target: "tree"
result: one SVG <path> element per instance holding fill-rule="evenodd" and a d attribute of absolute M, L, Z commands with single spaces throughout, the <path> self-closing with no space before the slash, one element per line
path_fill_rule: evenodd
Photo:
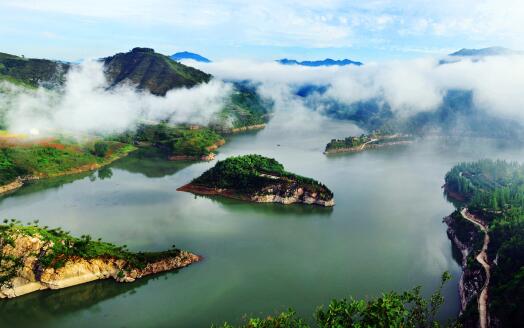
<path fill-rule="evenodd" d="M 109 146 L 107 143 L 103 142 L 96 142 L 94 145 L 94 154 L 99 157 L 105 157 L 107 154 L 109 150 Z"/>

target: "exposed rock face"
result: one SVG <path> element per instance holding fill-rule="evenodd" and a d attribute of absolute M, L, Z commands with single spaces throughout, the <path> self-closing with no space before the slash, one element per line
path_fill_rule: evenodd
<path fill-rule="evenodd" d="M 22 259 L 22 263 L 16 274 L 9 282 L 0 288 L 0 298 L 12 298 L 40 290 L 49 289 L 59 289 L 102 279 L 112 278 L 120 282 L 131 282 L 139 278 L 155 273 L 172 270 L 184 267 L 200 260 L 198 256 L 182 250 L 178 256 L 165 258 L 148 264 L 143 268 L 135 268 L 129 269 L 126 260 L 107 257 L 102 257 L 87 259 L 76 257 L 66 259 L 64 265 L 57 269 L 50 267 L 44 268 L 38 260 L 53 244 L 42 240 L 40 236 L 18 235 L 13 237 L 13 244 L 3 245 L 2 256 L 11 256 Z M 0 268 L 0 273 L 6 269 Z"/>
<path fill-rule="evenodd" d="M 473 269 L 469 268 L 467 264 L 468 256 L 474 252 L 475 238 L 477 232 L 474 225 L 471 225 L 471 230 L 466 233 L 459 234 L 457 230 L 457 219 L 451 216 L 447 216 L 443 221 L 448 225 L 447 234 L 449 238 L 461 253 L 462 257 L 461 262 L 462 272 L 459 283 L 459 292 L 461 304 L 461 314 L 464 312 L 469 304 L 476 304 L 476 300 L 484 286 L 485 280 L 484 270 L 480 267 Z M 464 323 L 466 327 L 476 327 L 477 323 L 475 318 L 469 318 Z"/>
<path fill-rule="evenodd" d="M 264 129 L 266 125 L 267 124 L 254 124 L 256 125 L 252 125 L 235 128 L 232 128 L 228 131 L 225 132 L 233 133 L 237 133 L 254 130 Z"/>
<path fill-rule="evenodd" d="M 329 199 L 322 199 L 318 193 L 314 192 L 310 192 L 301 187 L 296 184 L 293 184 L 289 187 L 285 187 L 281 185 L 277 185 L 265 188 L 259 193 L 251 197 L 251 200 L 257 202 L 270 202 L 286 204 L 300 203 L 309 204 L 314 204 L 322 206 L 334 206 L 335 202 L 333 198 Z"/>
<path fill-rule="evenodd" d="M 209 196 L 218 195 L 230 198 L 245 200 L 262 203 L 280 203 L 286 205 L 298 203 L 323 206 L 328 207 L 334 206 L 335 202 L 333 198 L 325 199 L 315 192 L 310 192 L 295 184 L 290 187 L 286 187 L 281 184 L 276 184 L 272 186 L 264 188 L 263 190 L 252 195 L 242 195 L 233 190 L 217 188 L 210 188 L 202 186 L 190 184 L 188 184 L 176 189 L 179 191 L 185 191 L 200 195 L 207 195 Z"/>
<path fill-rule="evenodd" d="M 18 178 L 16 180 L 8 184 L 1 186 L 0 187 L 0 194 L 6 193 L 17 189 L 23 186 L 23 182 L 22 179 Z"/>

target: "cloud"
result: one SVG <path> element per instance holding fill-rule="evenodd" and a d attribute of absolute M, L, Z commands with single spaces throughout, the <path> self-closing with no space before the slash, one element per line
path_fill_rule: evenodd
<path fill-rule="evenodd" d="M 524 6 L 520 0 L 466 0 L 462 1 L 444 0 L 439 2 L 402 0 L 392 1 L 345 1 L 339 0 L 323 1 L 271 0 L 260 2 L 233 0 L 218 1 L 206 0 L 195 2 L 177 0 L 173 1 L 161 0 L 142 1 L 136 0 L 116 0 L 112 1 L 94 0 L 89 2 L 58 0 L 39 1 L 35 0 L 18 1 L 6 0 L 2 3 L 3 11 L 18 10 L 41 12 L 62 15 L 69 17 L 85 17 L 139 26 L 144 24 L 176 28 L 186 31 L 199 38 L 218 39 L 237 45 L 267 45 L 283 47 L 332 47 L 367 46 L 371 40 L 379 40 L 383 43 L 396 47 L 417 47 L 417 42 L 412 39 L 412 44 L 398 42 L 407 36 L 421 36 L 439 38 L 455 38 L 470 43 L 501 43 L 508 46 L 520 46 L 524 40 Z"/>
<path fill-rule="evenodd" d="M 321 101 L 309 102 L 317 107 L 323 101 L 334 101 L 349 105 L 368 100 L 381 101 L 388 104 L 392 110 L 402 116 L 408 116 L 418 112 L 433 111 L 440 106 L 447 91 L 456 89 L 472 91 L 475 106 L 494 115 L 524 121 L 524 98 L 520 96 L 524 86 L 524 55 L 487 57 L 481 60 L 471 60 L 465 59 L 457 62 L 441 65 L 437 58 L 429 57 L 412 60 L 394 61 L 367 64 L 363 66 L 325 67 L 307 67 L 295 65 L 283 65 L 273 62 L 235 61 L 230 60 L 206 64 L 194 63 L 197 67 L 213 74 L 217 77 L 228 80 L 252 80 L 260 85 L 259 92 L 263 95 L 274 100 L 281 108 L 290 107 L 305 106 L 307 101 L 295 95 L 297 88 L 306 85 L 322 85 L 327 87 L 326 92 L 310 95 Z M 309 108 L 310 111 L 322 111 L 322 107 Z"/>
<path fill-rule="evenodd" d="M 63 90 L 59 92 L 51 91 L 41 88 L 34 91 L 29 91 L 11 86 L 7 87 L 8 95 L 1 94 L 9 109 L 6 115 L 6 120 L 10 130 L 27 133 L 31 130 L 37 129 L 41 131 L 55 130 L 79 133 L 106 133 L 117 132 L 134 127 L 140 120 L 157 121 L 163 119 L 168 119 L 173 123 L 185 123 L 208 124 L 215 114 L 221 110 L 226 100 L 232 91 L 231 85 L 215 80 L 190 89 L 175 89 L 168 92 L 165 97 L 155 96 L 147 92 L 138 92 L 131 86 L 124 85 L 114 89 L 106 90 L 108 85 L 104 75 L 101 63 L 94 61 L 87 61 L 78 67 L 74 68 L 68 73 L 66 83 Z"/>

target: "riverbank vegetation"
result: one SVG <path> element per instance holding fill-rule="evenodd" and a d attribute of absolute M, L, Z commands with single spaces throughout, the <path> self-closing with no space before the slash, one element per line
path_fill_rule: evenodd
<path fill-rule="evenodd" d="M 175 126 L 162 123 L 160 124 L 142 124 L 138 126 L 136 130 L 129 131 L 119 135 L 111 137 L 110 139 L 132 144 L 155 147 L 164 152 L 167 157 L 178 156 L 186 156 L 198 159 L 209 154 L 225 142 L 223 137 L 209 128 L 199 126 L 185 125 L 179 125 Z"/>
<path fill-rule="evenodd" d="M 524 306 L 524 165 L 514 162 L 486 160 L 459 164 L 446 174 L 446 188 L 461 195 L 464 200 L 464 205 L 477 215 L 488 225 L 488 229 L 491 240 L 488 249 L 488 259 L 493 264 L 490 284 L 489 307 L 492 320 L 499 320 L 500 326 L 507 327 L 513 327 L 520 326 L 524 321 L 524 314 L 521 310 Z"/>
<path fill-rule="evenodd" d="M 441 323 L 437 321 L 436 316 L 440 307 L 444 301 L 441 291 L 444 284 L 451 278 L 448 272 L 443 274 L 440 287 L 428 299 L 422 298 L 420 286 L 402 293 L 392 292 L 386 293 L 381 296 L 359 301 L 355 298 L 332 300 L 327 307 L 320 306 L 314 314 L 315 325 L 308 324 L 309 320 L 300 317 L 291 309 L 276 315 L 263 318 L 251 318 L 237 327 L 250 328 L 300 328 L 319 327 L 323 328 L 338 327 L 403 327 L 407 328 L 432 327 L 442 327 Z M 232 328 L 235 326 L 225 323 L 222 328 Z M 448 327 L 455 327 L 455 323 L 448 323 Z"/>
<path fill-rule="evenodd" d="M 14 181 L 18 178 L 34 177 L 39 178 L 51 177 L 83 170 L 89 170 L 90 167 L 97 168 L 125 155 L 136 148 L 130 145 L 112 141 L 99 141 L 82 144 L 69 140 L 61 140 L 52 138 L 50 139 L 30 141 L 21 141 L 15 144 L 10 143 L 4 144 L 0 144 L 0 185 L 4 185 Z"/>

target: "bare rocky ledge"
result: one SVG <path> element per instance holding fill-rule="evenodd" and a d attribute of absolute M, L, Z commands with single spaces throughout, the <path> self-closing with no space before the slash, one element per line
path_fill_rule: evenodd
<path fill-rule="evenodd" d="M 3 283 L 0 289 L 0 298 L 13 298 L 33 292 L 49 289 L 59 289 L 86 283 L 97 280 L 112 278 L 119 282 L 132 282 L 142 277 L 161 272 L 182 268 L 199 261 L 201 257 L 186 251 L 179 251 L 177 256 L 171 256 L 147 263 L 143 268 L 130 268 L 127 260 L 104 256 L 87 259 L 76 256 L 65 259 L 63 265 L 58 268 L 50 267 L 42 268 L 40 258 L 52 248 L 53 244 L 37 235 L 16 234 L 9 237 L 10 241 L 0 240 L 1 254 L 4 261 L 9 257 L 20 259 L 21 264 L 16 273 L 9 281 Z M 8 267 L 0 267 L 0 276 L 5 277 Z"/>

